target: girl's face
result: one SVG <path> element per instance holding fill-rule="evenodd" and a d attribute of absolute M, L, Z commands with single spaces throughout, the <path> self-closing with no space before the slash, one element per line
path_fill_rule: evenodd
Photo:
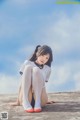
<path fill-rule="evenodd" d="M 50 57 L 50 55 L 48 54 L 44 55 L 37 56 L 39 57 L 37 59 L 36 62 L 37 63 L 41 65 L 43 64 L 43 65 L 47 63 Z"/>

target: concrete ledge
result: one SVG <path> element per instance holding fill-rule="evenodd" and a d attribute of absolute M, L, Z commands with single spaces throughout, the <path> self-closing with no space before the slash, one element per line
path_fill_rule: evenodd
<path fill-rule="evenodd" d="M 9 106 L 8 103 L 16 100 L 17 96 L 17 94 L 5 95 L 0 95 L 0 113 L 5 111 L 8 112 L 8 120 L 80 120 L 80 92 L 66 92 L 62 93 L 58 92 L 60 93 L 50 93 L 48 94 L 49 100 L 51 100 L 55 101 L 55 103 L 46 105 L 43 109 L 41 113 L 25 113 L 22 106 L 18 106 L 14 107 Z"/>

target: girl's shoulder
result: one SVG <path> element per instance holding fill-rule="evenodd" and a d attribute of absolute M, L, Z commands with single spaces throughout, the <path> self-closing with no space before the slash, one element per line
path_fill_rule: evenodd
<path fill-rule="evenodd" d="M 46 69 L 51 70 L 51 67 L 47 65 L 44 65 L 45 70 Z"/>
<path fill-rule="evenodd" d="M 25 64 L 31 63 L 31 61 L 29 60 L 25 60 L 24 63 Z"/>

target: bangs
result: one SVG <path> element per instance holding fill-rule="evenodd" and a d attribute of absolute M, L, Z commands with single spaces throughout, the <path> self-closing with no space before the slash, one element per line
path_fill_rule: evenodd
<path fill-rule="evenodd" d="M 50 54 L 50 53 L 46 51 L 43 51 L 39 54 L 43 56 L 44 55 Z"/>
<path fill-rule="evenodd" d="M 50 56 L 52 52 L 50 48 L 46 47 L 42 46 L 44 47 L 41 47 L 38 51 L 38 56 L 43 55 L 50 54 Z"/>

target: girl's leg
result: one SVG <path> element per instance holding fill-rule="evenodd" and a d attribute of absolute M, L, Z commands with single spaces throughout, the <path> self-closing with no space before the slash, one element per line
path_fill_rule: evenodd
<path fill-rule="evenodd" d="M 21 90 L 19 94 L 18 100 L 20 105 L 22 105 L 23 100 L 22 102 L 23 95 L 22 92 L 22 87 Z M 31 103 L 32 97 L 32 88 L 30 86 L 28 97 L 29 102 Z"/>
<path fill-rule="evenodd" d="M 48 101 L 48 98 L 45 87 L 43 87 L 41 94 L 41 105 L 42 107 L 45 106 Z M 21 86 L 19 90 L 19 95 L 17 101 L 13 104 L 16 105 L 22 105 L 22 91 Z M 32 86 L 29 91 L 29 95 L 28 98 L 30 103 L 31 103 L 32 97 Z M 35 95 L 34 98 L 35 100 Z"/>
<path fill-rule="evenodd" d="M 17 106 L 21 105 L 21 100 L 22 102 L 21 97 L 22 97 L 21 86 L 19 88 L 18 97 L 16 101 L 14 102 L 9 103 L 9 105 L 13 106 Z"/>
<path fill-rule="evenodd" d="M 36 111 L 40 110 L 41 112 L 41 95 L 44 84 L 44 82 L 43 77 L 39 68 L 38 67 L 34 67 L 33 70 L 33 78 L 32 83 L 33 89 L 35 96 L 35 102 L 34 111 Z"/>
<path fill-rule="evenodd" d="M 48 97 L 46 92 L 46 88 L 45 87 L 42 89 L 41 100 L 41 106 L 43 107 L 47 104 L 52 104 L 56 102 L 52 100 L 53 101 L 48 101 Z"/>
<path fill-rule="evenodd" d="M 45 87 L 43 87 L 41 95 L 41 106 L 44 107 L 48 101 L 48 98 Z"/>
<path fill-rule="evenodd" d="M 30 109 L 31 111 L 32 107 L 30 103 L 28 98 L 29 96 L 29 91 L 31 86 L 31 82 L 32 70 L 32 66 L 28 65 L 26 65 L 22 76 L 22 90 L 23 98 L 22 96 L 23 100 L 22 98 L 22 103 L 24 110 L 28 111 L 27 110 L 29 111 Z"/>
<path fill-rule="evenodd" d="M 23 96 L 22 91 L 22 87 L 20 85 L 19 90 L 19 92 L 17 100 L 14 102 L 9 103 L 9 105 L 14 106 L 18 106 L 22 105 L 22 98 Z M 32 100 L 32 88 L 30 88 L 29 93 L 29 95 L 28 97 L 30 104 Z"/>
<path fill-rule="evenodd" d="M 48 98 L 45 87 L 42 89 L 41 98 L 41 107 L 44 107 L 47 103 L 48 102 Z M 34 95 L 34 100 L 35 98 L 35 93 Z"/>
<path fill-rule="evenodd" d="M 18 99 L 17 100 L 19 105 L 22 105 L 22 86 L 20 86 L 19 90 Z"/>

